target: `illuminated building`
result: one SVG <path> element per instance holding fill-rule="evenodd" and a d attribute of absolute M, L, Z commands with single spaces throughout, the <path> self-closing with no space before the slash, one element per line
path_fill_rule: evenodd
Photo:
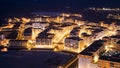
<path fill-rule="evenodd" d="M 16 39 L 18 34 L 18 32 L 16 31 L 9 31 L 4 33 L 7 40 L 8 39 Z"/>
<path fill-rule="evenodd" d="M 25 24 L 29 22 L 30 22 L 30 18 L 21 17 L 23 18 L 20 19 L 23 24 Z"/>
<path fill-rule="evenodd" d="M 119 68 L 120 66 L 119 56 L 120 52 L 119 49 L 120 45 L 119 47 L 119 42 L 118 40 L 117 44 L 111 51 L 110 47 L 111 48 L 110 44 L 106 44 L 107 42 L 107 40 L 103 41 L 104 40 L 98 40 L 100 41 L 96 41 L 93 43 L 88 47 L 80 53 L 79 58 L 78 64 L 79 68 Z M 106 45 L 107 46 L 110 48 L 107 48 L 109 50 L 106 51 Z M 107 37 L 104 37 L 104 39 L 107 39 Z"/>
<path fill-rule="evenodd" d="M 120 8 L 104 8 L 106 7 L 100 8 L 90 7 L 89 10 L 100 11 L 120 11 Z"/>
<path fill-rule="evenodd" d="M 6 46 L 8 44 L 4 34 L 2 33 L 0 33 L 0 47 L 2 45 Z"/>
<path fill-rule="evenodd" d="M 9 43 L 9 48 L 27 48 L 27 46 L 29 46 L 28 40 L 10 40 Z"/>
<path fill-rule="evenodd" d="M 25 28 L 23 35 L 24 33 L 24 40 L 31 40 L 33 35 L 31 34 L 33 34 L 32 31 L 33 33 L 32 28 L 27 28 L 26 30 Z"/>
<path fill-rule="evenodd" d="M 59 23 L 63 23 L 64 19 L 63 17 L 55 16 L 50 16 L 52 17 L 47 17 L 42 19 L 44 23 L 45 22 L 54 22 Z"/>
<path fill-rule="evenodd" d="M 119 31 L 120 29 L 120 25 L 117 25 L 116 27 Z"/>
<path fill-rule="evenodd" d="M 11 28 L 3 28 L 1 32 L 5 35 L 6 39 L 16 39 L 18 34 L 17 28 L 13 28 L 15 27 Z"/>
<path fill-rule="evenodd" d="M 105 51 L 114 50 L 119 50 L 119 46 L 118 41 L 119 43 L 120 36 L 112 36 L 110 37 L 105 37 L 102 39 L 106 40 L 106 48 L 107 50 Z"/>
<path fill-rule="evenodd" d="M 95 26 L 98 26 L 98 23 L 92 22 L 88 22 L 87 26 L 88 25 Z"/>
<path fill-rule="evenodd" d="M 120 40 L 119 40 L 116 45 L 116 49 L 119 50 L 120 50 Z"/>
<path fill-rule="evenodd" d="M 51 27 L 50 31 L 48 32 L 51 33 L 56 34 L 57 35 L 63 31 L 63 29 L 59 27 L 53 27 L 55 26 Z"/>
<path fill-rule="evenodd" d="M 92 31 L 92 34 L 94 38 L 94 40 L 98 40 L 104 38 L 102 37 L 106 36 L 106 29 L 98 28 L 100 29 L 94 29 L 96 30 Z"/>
<path fill-rule="evenodd" d="M 43 30 L 39 28 L 32 28 L 32 39 L 37 39 L 35 38 L 39 35 L 38 34 L 42 32 Z"/>
<path fill-rule="evenodd" d="M 27 23 L 25 24 L 25 28 L 31 28 L 32 26 L 32 22 Z"/>
<path fill-rule="evenodd" d="M 117 31 L 116 35 L 120 35 L 120 30 L 117 30 Z"/>
<path fill-rule="evenodd" d="M 48 33 L 47 32 L 51 29 L 49 28 L 46 29 L 40 33 L 39 33 L 37 38 L 36 36 L 36 44 L 35 48 L 53 48 L 53 44 L 52 46 L 53 42 L 54 34 Z"/>
<path fill-rule="evenodd" d="M 83 44 L 83 40 L 78 37 L 67 37 L 64 42 L 64 48 L 65 50 L 69 50 L 75 52 L 80 52 L 83 48 L 84 47 Z"/>
<path fill-rule="evenodd" d="M 36 49 L 37 47 L 40 48 L 53 48 L 53 42 L 54 34 L 47 33 L 45 34 L 41 35 L 43 34 L 38 35 L 38 37 L 36 39 Z"/>
<path fill-rule="evenodd" d="M 92 33 L 93 29 L 91 28 L 86 28 L 86 32 L 88 35 L 92 35 Z"/>
<path fill-rule="evenodd" d="M 46 28 L 49 24 L 42 22 L 36 23 L 32 22 L 34 23 L 30 22 L 31 23 L 28 23 L 24 26 L 27 28 L 25 29 L 26 31 L 25 35 L 28 31 L 27 32 L 28 27 L 29 29 L 30 27 L 32 32 L 30 34 L 32 35 L 32 39 L 35 39 L 38 35 L 39 33 L 46 29 Z M 27 36 L 28 35 L 24 36 L 27 37 Z"/>
<path fill-rule="evenodd" d="M 55 14 L 51 12 L 47 13 L 49 12 L 42 12 L 44 13 L 40 12 L 38 12 L 33 14 L 38 15 L 38 17 L 32 18 L 31 17 L 31 22 L 54 22 L 61 23 L 65 20 L 64 19 L 61 15 L 60 17 L 60 13 L 55 13 Z M 58 17 L 58 15 L 59 15 L 59 16 Z"/>
<path fill-rule="evenodd" d="M 80 33 L 80 29 L 82 28 L 78 27 L 77 27 L 73 28 L 73 29 L 70 33 L 70 37 L 74 37 L 79 36 L 79 38 L 81 34 Z"/>
<path fill-rule="evenodd" d="M 99 24 L 99 26 L 103 27 L 104 25 L 104 21 L 100 21 Z"/>
<path fill-rule="evenodd" d="M 84 47 L 88 47 L 93 41 L 94 40 L 92 35 L 89 35 L 85 33 L 82 33 L 81 39 L 82 38 L 84 42 Z"/>
<path fill-rule="evenodd" d="M 2 33 L 0 33 L 0 40 L 1 40 L 5 39 L 5 35 Z"/>
<path fill-rule="evenodd" d="M 32 23 L 32 27 L 35 28 L 39 28 L 44 30 L 48 25 L 49 27 L 49 24 L 45 22 L 38 22 L 36 23 Z"/>
<path fill-rule="evenodd" d="M 65 54 L 61 51 L 68 52 L 77 53 L 77 54 L 72 60 L 67 63 L 66 63 L 63 65 L 58 65 L 57 64 L 58 68 L 74 68 L 78 66 L 80 66 L 77 68 L 108 68 L 117 67 L 119 68 L 120 57 L 120 45 L 119 43 L 120 39 L 119 35 L 120 33 L 119 29 L 120 26 L 115 24 L 115 23 L 110 24 L 106 24 L 103 22 L 98 23 L 86 21 L 81 20 L 81 18 L 82 16 L 78 14 L 62 14 L 60 13 L 56 15 L 57 14 L 49 13 L 35 13 L 36 16 L 33 18 L 29 18 L 32 20 L 28 21 L 30 20 L 26 18 L 21 18 L 19 19 L 15 18 L 14 26 L 11 28 L 5 28 L 7 27 L 1 28 L 1 32 L 5 35 L 6 39 L 11 41 L 8 43 L 6 43 L 10 46 L 7 48 L 26 48 L 30 50 L 32 48 L 37 50 L 38 49 L 48 49 L 46 50 L 52 49 L 53 51 L 62 52 L 62 54 Z M 0 41 L 2 41 L 4 37 L 3 35 L 0 35 L 1 40 Z M 71 67 L 74 66 L 74 62 L 75 62 L 75 67 Z M 3 51 L 6 51 L 6 49 L 3 49 Z M 56 63 L 56 59 L 55 58 L 55 62 L 52 63 Z M 2 42 L 1 45 L 3 45 Z M 69 55 L 71 54 L 66 54 Z M 59 60 L 58 58 L 57 61 Z M 76 64 L 77 63 L 78 61 L 78 64 Z"/>
<path fill-rule="evenodd" d="M 99 67 L 95 64 L 91 63 L 92 57 L 84 56 L 85 55 L 80 55 L 78 61 L 78 68 L 101 68 Z"/>
<path fill-rule="evenodd" d="M 64 19 L 64 22 L 74 22 L 74 20 L 69 17 L 68 17 Z"/>
<path fill-rule="evenodd" d="M 80 33 L 81 34 L 86 32 L 86 30 L 87 26 L 85 25 L 81 25 L 80 28 L 81 28 Z"/>
<path fill-rule="evenodd" d="M 32 18 L 31 17 L 30 22 L 42 22 L 41 17 L 35 17 L 37 18 Z"/>
<path fill-rule="evenodd" d="M 75 20 L 75 23 L 79 25 L 80 27 L 80 25 L 84 25 L 85 23 L 85 21 L 79 20 Z"/>
<path fill-rule="evenodd" d="M 117 14 L 108 14 L 107 17 L 109 19 L 120 20 L 120 14 L 119 13 Z"/>
<path fill-rule="evenodd" d="M 114 35 L 116 36 L 111 36 L 110 39 L 109 43 L 110 41 L 111 43 L 111 45 L 115 45 L 120 39 L 120 35 Z"/>
<path fill-rule="evenodd" d="M 120 63 L 115 61 L 115 62 L 107 60 L 99 59 L 97 63 L 96 64 L 91 62 L 92 58 L 92 57 L 81 55 L 80 56 L 78 64 L 80 66 L 77 68 L 119 68 L 120 66 L 119 65 Z"/>
<path fill-rule="evenodd" d="M 15 31 L 15 29 L 11 28 L 2 28 L 2 31 Z"/>
<path fill-rule="evenodd" d="M 83 50 L 79 55 L 78 64 L 78 68 L 100 68 L 102 67 L 98 66 L 99 60 L 99 54 L 104 51 L 104 41 L 103 40 L 99 40 L 94 42 L 90 45 L 90 46 Z"/>

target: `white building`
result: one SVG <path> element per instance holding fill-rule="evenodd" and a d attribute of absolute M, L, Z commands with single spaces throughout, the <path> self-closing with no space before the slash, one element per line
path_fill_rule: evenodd
<path fill-rule="evenodd" d="M 49 23 L 43 22 L 35 22 L 37 23 L 32 23 L 32 27 L 35 28 L 39 28 L 44 30 L 48 25 L 49 27 Z"/>

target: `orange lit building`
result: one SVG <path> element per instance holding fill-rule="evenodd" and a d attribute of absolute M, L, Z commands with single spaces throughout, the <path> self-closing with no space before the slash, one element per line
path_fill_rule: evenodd
<path fill-rule="evenodd" d="M 25 30 L 23 34 L 24 34 L 24 40 L 31 40 L 33 35 L 31 34 L 33 34 L 32 31 L 33 33 L 32 28 L 29 28 L 25 29 Z"/>
<path fill-rule="evenodd" d="M 9 43 L 9 48 L 27 48 L 28 44 L 28 40 L 10 40 Z"/>
<path fill-rule="evenodd" d="M 42 34 L 38 35 L 38 37 L 36 39 L 36 46 L 34 47 L 39 48 L 53 48 L 53 42 L 54 34 L 46 33 L 47 34 Z"/>
<path fill-rule="evenodd" d="M 64 42 L 64 50 L 73 51 L 74 52 L 78 52 L 78 53 L 83 50 L 84 46 L 83 45 L 83 40 L 78 37 L 67 37 Z"/>
<path fill-rule="evenodd" d="M 106 44 L 106 41 L 100 40 L 102 41 L 97 41 L 92 44 L 87 48 L 80 53 L 79 56 L 78 64 L 78 68 L 119 68 L 120 66 L 120 62 L 119 58 L 120 50 L 117 49 L 117 51 L 115 50 L 111 51 L 107 51 L 107 53 L 105 48 Z"/>

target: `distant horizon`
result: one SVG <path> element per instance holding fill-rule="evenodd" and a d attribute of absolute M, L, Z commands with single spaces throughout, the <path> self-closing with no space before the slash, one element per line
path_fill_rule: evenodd
<path fill-rule="evenodd" d="M 40 11 L 38 10 L 48 11 L 46 10 L 50 11 L 49 10 L 53 11 L 57 10 L 55 11 L 63 10 L 67 10 L 65 9 L 73 11 L 71 10 L 75 10 L 74 11 L 78 10 L 82 8 L 93 7 L 106 7 L 113 8 L 117 7 L 115 8 L 120 8 L 120 0 L 103 0 L 105 1 L 101 0 L 0 0 L 0 9 L 1 7 L 0 15 L 3 14 L 8 14 L 16 12 L 19 12 L 17 11 L 21 12 L 32 11 L 30 10 L 35 11 Z"/>

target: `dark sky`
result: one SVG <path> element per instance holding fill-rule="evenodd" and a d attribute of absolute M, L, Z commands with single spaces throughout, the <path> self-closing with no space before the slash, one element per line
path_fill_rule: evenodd
<path fill-rule="evenodd" d="M 63 11 L 67 9 L 65 8 L 69 8 L 69 10 L 74 11 L 72 10 L 76 11 L 80 9 L 80 8 L 93 7 L 116 7 L 120 8 L 120 0 L 0 0 L 0 15 L 4 15 L 18 13 L 18 14 L 21 13 L 36 11 L 57 11 L 55 10 L 59 11 L 61 10 Z"/>

